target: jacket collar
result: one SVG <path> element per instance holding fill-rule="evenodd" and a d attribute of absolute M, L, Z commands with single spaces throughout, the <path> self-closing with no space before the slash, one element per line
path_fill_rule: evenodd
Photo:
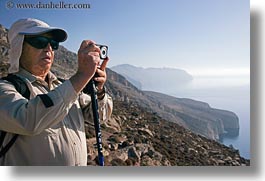
<path fill-rule="evenodd" d="M 17 72 L 16 74 L 23 77 L 27 79 L 32 83 L 37 81 L 45 85 L 46 83 L 47 85 L 47 82 L 45 82 L 29 72 L 23 68 L 20 67 L 18 74 Z M 51 72 L 48 72 L 47 76 L 48 80 L 48 83 L 49 85 L 53 83 L 54 81 L 58 82 L 58 80 L 56 76 Z"/>

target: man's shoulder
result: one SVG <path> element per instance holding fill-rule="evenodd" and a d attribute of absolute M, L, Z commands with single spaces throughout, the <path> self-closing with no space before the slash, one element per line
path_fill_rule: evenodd
<path fill-rule="evenodd" d="M 9 74 L 8 76 L 1 78 L 2 83 L 0 83 L 0 90 L 6 90 L 4 89 L 10 88 L 10 84 L 15 88 L 17 92 L 18 92 L 24 97 L 28 99 L 29 99 L 30 95 L 30 91 L 25 81 L 24 79 L 23 81 L 23 78 L 17 75 L 13 74 Z"/>

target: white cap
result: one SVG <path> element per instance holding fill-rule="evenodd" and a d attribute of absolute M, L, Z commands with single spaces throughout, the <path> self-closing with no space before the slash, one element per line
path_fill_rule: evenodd
<path fill-rule="evenodd" d="M 24 35 L 38 35 L 50 32 L 52 36 L 55 41 L 62 42 L 66 40 L 67 39 L 67 35 L 66 31 L 60 28 L 55 27 L 51 27 L 46 23 L 42 21 L 35 19 L 27 18 L 29 19 L 21 19 L 15 22 L 11 27 L 8 32 L 8 39 L 10 44 L 9 57 L 9 61 L 10 65 L 9 69 L 9 73 L 13 73 L 18 72 L 19 68 L 19 60 L 22 52 L 22 48 L 24 39 Z"/>

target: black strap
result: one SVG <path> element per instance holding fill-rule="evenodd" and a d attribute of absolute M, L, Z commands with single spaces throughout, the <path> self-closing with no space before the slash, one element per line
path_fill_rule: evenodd
<path fill-rule="evenodd" d="M 11 147 L 15 142 L 18 136 L 18 134 L 15 134 L 6 146 L 3 147 L 0 151 L 0 158 L 6 154 L 6 153 Z M 3 143 L 4 139 L 6 135 L 6 134 L 7 133 L 2 131 L 1 138 L 1 146 Z"/>
<path fill-rule="evenodd" d="M 63 83 L 65 80 L 66 79 L 64 79 L 57 77 L 58 80 Z"/>
<path fill-rule="evenodd" d="M 2 131 L 0 133 L 1 137 L 0 135 L 0 145 L 2 145 L 5 137 L 6 136 L 6 132 Z"/>
<path fill-rule="evenodd" d="M 30 91 L 24 80 L 18 76 L 14 74 L 8 74 L 8 76 L 1 79 L 6 80 L 13 84 L 18 92 L 24 97 L 27 99 L 31 98 L 30 97 Z"/>
<path fill-rule="evenodd" d="M 54 105 L 54 104 L 50 97 L 46 94 L 42 94 L 37 96 L 40 97 L 42 101 L 46 108 L 48 108 Z"/>

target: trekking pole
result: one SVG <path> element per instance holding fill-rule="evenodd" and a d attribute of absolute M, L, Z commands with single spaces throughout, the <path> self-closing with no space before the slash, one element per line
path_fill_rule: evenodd
<path fill-rule="evenodd" d="M 97 91 L 95 82 L 92 77 L 92 79 L 89 82 L 87 87 L 88 89 L 89 94 L 90 92 L 91 98 L 92 108 L 94 121 L 94 125 L 96 136 L 97 145 L 98 153 L 98 161 L 100 166 L 104 166 L 103 145 L 102 147 L 102 137 L 100 125 L 99 115 L 98 102 L 97 95 Z M 100 50 L 100 59 L 103 60 L 106 58 L 107 58 L 108 50 L 108 46 L 104 45 L 96 44 L 96 46 L 98 46 Z"/>
<path fill-rule="evenodd" d="M 94 80 L 92 80 L 94 79 L 90 80 L 88 84 L 88 88 L 90 89 L 91 97 L 92 108 L 94 121 L 94 125 L 96 137 L 98 153 L 98 161 L 100 166 L 104 166 L 104 158 L 103 153 L 102 138 L 101 131 L 99 117 L 98 103 L 97 98 L 97 92 Z"/>

